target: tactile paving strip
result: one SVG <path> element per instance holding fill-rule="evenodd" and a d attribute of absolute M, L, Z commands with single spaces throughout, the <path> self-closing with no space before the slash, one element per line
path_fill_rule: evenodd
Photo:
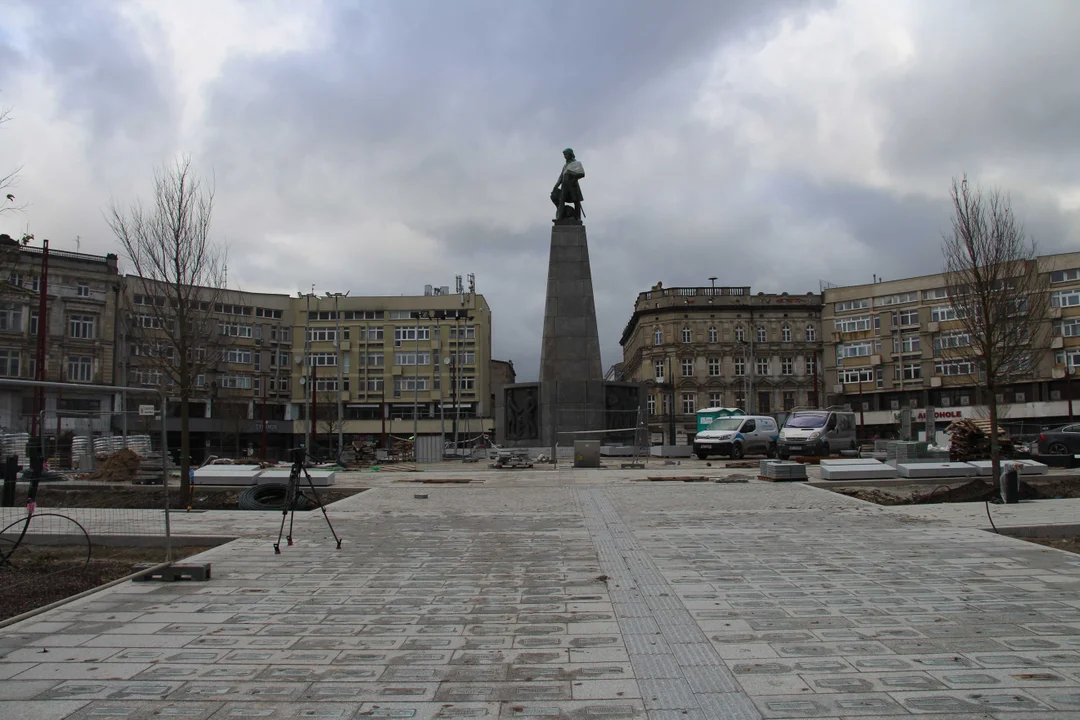
<path fill-rule="evenodd" d="M 747 695 L 740 691 L 736 680 L 692 616 L 678 600 L 676 593 L 619 515 L 603 488 L 579 488 L 577 492 L 587 527 L 595 544 L 602 569 L 609 578 L 610 595 L 617 610 L 617 618 L 649 717 L 668 717 L 671 711 L 685 711 L 692 717 L 721 717 L 727 720 L 758 720 L 761 716 Z M 633 608 L 634 612 L 624 613 L 623 608 Z"/>

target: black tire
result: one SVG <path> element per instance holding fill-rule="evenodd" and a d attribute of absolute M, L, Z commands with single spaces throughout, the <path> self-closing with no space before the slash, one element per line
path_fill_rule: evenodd
<path fill-rule="evenodd" d="M 822 457 L 828 457 L 830 453 L 830 449 L 828 443 L 823 443 L 821 447 L 821 451 L 820 453 Z"/>
<path fill-rule="evenodd" d="M 777 447 L 775 443 L 770 443 L 767 448 L 766 457 L 769 458 L 776 458 L 778 453 L 777 451 Z"/>
<path fill-rule="evenodd" d="M 242 492 L 238 499 L 238 505 L 240 509 L 245 510 L 263 511 L 286 510 L 288 486 L 282 483 L 270 483 L 249 488 Z M 296 499 L 296 510 L 307 510 L 312 504 L 309 498 L 301 492 Z"/>
<path fill-rule="evenodd" d="M 740 460 L 743 456 L 743 449 L 741 443 L 734 443 L 731 450 L 730 455 L 731 459 L 736 460 Z"/>
<path fill-rule="evenodd" d="M 786 453 L 780 452 L 778 452 L 777 455 L 778 459 L 783 460 L 785 461 L 789 459 L 790 455 Z"/>
<path fill-rule="evenodd" d="M 1071 454 L 1066 444 L 1062 442 L 1054 442 L 1049 445 L 1047 449 L 1047 454 L 1054 455 L 1066 455 Z"/>
<path fill-rule="evenodd" d="M 708 457 L 708 453 L 702 452 L 697 452 L 695 453 L 699 460 L 706 460 Z"/>

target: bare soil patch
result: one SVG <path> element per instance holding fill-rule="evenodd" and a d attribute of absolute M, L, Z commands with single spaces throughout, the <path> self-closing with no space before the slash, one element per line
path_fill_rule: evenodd
<path fill-rule="evenodd" d="M 38 508 L 101 508 L 140 509 L 161 509 L 163 505 L 163 492 L 161 486 L 103 486 L 99 488 L 66 488 L 53 484 L 41 484 L 37 498 Z M 240 490 L 202 487 L 195 487 L 191 500 L 191 510 L 237 510 Z M 363 492 L 364 488 L 335 489 L 321 489 L 317 490 L 319 499 L 325 505 Z M 174 510 L 183 510 L 188 507 L 187 498 L 181 496 L 178 488 L 170 488 L 170 507 Z M 16 498 L 16 505 L 24 505 L 26 501 L 26 486 L 20 488 Z"/>
<path fill-rule="evenodd" d="M 1077 554 L 1080 554 L 1080 537 L 1074 536 L 1075 537 L 1057 538 L 1033 538 L 1023 537 L 1018 539 L 1037 544 L 1058 549 Z"/>
<path fill-rule="evenodd" d="M 160 547 L 129 547 L 93 546 L 88 565 L 86 561 L 87 549 L 86 545 L 36 545 L 29 541 L 16 549 L 10 558 L 11 565 L 0 565 L 0 620 L 9 618 L 93 588 L 132 573 L 136 563 L 160 563 L 164 557 L 164 549 Z M 173 555 L 177 560 L 208 550 L 206 546 L 184 546 L 173 549 Z M 11 549 L 11 543 L 0 543 L 0 550 L 6 555 Z"/>
<path fill-rule="evenodd" d="M 942 484 L 938 486 L 920 485 L 884 485 L 876 487 L 849 487 L 829 488 L 834 492 L 882 505 L 910 505 L 991 501 L 998 497 L 1000 492 L 997 484 L 987 479 L 972 479 L 974 480 Z M 1045 477 L 1028 477 L 1020 481 L 1020 496 L 1021 500 L 1068 498 L 1080 498 L 1080 477 L 1049 476 Z"/>

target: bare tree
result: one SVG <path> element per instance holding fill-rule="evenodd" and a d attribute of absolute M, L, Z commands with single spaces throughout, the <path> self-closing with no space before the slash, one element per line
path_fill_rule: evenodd
<path fill-rule="evenodd" d="M 18 183 L 18 175 L 21 168 L 15 168 L 4 175 L 0 176 L 0 214 L 13 211 L 23 207 L 15 205 L 16 197 L 10 190 Z M 10 121 L 10 109 L 5 108 L 0 111 L 0 127 Z"/>
<path fill-rule="evenodd" d="M 317 393 L 316 402 L 317 407 L 314 430 L 315 436 L 312 444 L 316 447 L 323 446 L 333 456 L 340 452 L 342 448 L 336 448 L 338 430 L 343 428 L 345 418 L 337 416 L 337 404 L 338 395 L 337 391 L 323 391 Z M 325 445 L 321 444 L 320 438 L 325 438 Z"/>
<path fill-rule="evenodd" d="M 990 448 L 994 477 L 1000 477 L 1000 465 L 998 391 L 1011 384 L 1031 380 L 1049 336 L 1049 278 L 1039 272 L 1036 243 L 1028 238 L 1021 223 L 1015 217 L 1008 196 L 997 190 L 985 192 L 972 186 L 965 175 L 962 180 L 953 180 L 951 196 L 954 207 L 951 232 L 945 235 L 943 247 L 946 289 L 960 332 L 950 336 L 950 343 L 941 342 L 943 357 L 972 364 L 976 386 L 983 390 L 991 424 Z"/>
<path fill-rule="evenodd" d="M 128 317 L 132 343 L 142 364 L 151 368 L 153 381 L 167 381 L 176 389 L 169 392 L 179 397 L 181 429 L 180 472 L 182 493 L 189 492 L 190 445 L 189 412 L 193 393 L 205 383 L 206 375 L 216 368 L 229 335 L 227 326 L 216 318 L 226 294 L 226 251 L 212 240 L 210 233 L 214 192 L 192 171 L 190 159 L 185 157 L 155 170 L 153 203 L 147 208 L 138 200 L 125 210 L 113 202 L 106 217 L 136 275 L 127 279 L 132 285 Z"/>
<path fill-rule="evenodd" d="M 0 235 L 0 300 L 13 296 L 23 297 L 29 294 L 22 287 L 14 286 L 8 281 L 19 274 L 21 257 L 20 245 L 27 245 L 34 237 L 26 231 L 18 241 L 6 234 Z M 17 185 L 21 168 L 16 168 L 0 176 L 0 215 L 20 210 L 26 205 L 16 205 L 16 196 L 10 191 Z M 11 120 L 10 109 L 0 109 L 0 128 Z"/>

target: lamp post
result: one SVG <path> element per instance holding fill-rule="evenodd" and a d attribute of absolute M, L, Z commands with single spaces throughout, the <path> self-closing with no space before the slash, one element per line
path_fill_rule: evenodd
<path fill-rule="evenodd" d="M 420 344 L 420 319 L 428 316 L 428 311 L 415 311 L 413 314 L 416 319 L 415 334 L 414 369 L 414 392 L 413 415 L 414 422 L 413 435 L 414 461 L 416 458 L 416 445 L 418 437 L 418 388 L 419 366 Z"/>
<path fill-rule="evenodd" d="M 341 321 L 339 309 L 339 298 L 348 296 L 349 290 L 344 293 L 334 293 L 326 292 L 327 297 L 332 297 L 334 301 L 334 312 L 336 321 L 335 344 L 337 351 L 337 452 L 339 455 L 343 450 L 343 411 L 342 404 L 343 382 L 343 367 Z"/>
<path fill-rule="evenodd" d="M 303 355 L 301 366 L 301 383 L 304 389 L 305 440 L 304 444 L 305 452 L 310 452 L 311 444 L 311 435 L 313 426 L 311 415 L 311 400 L 314 390 L 309 379 L 310 347 L 310 302 L 312 297 L 317 297 L 314 292 L 307 294 L 298 291 L 297 296 L 305 299 L 305 327 L 304 332 Z"/>

